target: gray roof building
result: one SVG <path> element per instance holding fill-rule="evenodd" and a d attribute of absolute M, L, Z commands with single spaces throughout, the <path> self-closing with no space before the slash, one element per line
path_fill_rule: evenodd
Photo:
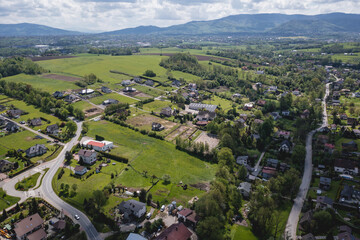
<path fill-rule="evenodd" d="M 200 111 L 198 110 L 204 109 L 210 112 L 215 112 L 215 110 L 216 110 L 218 106 L 216 105 L 203 104 L 199 103 L 190 103 L 189 108 L 190 109 Z"/>

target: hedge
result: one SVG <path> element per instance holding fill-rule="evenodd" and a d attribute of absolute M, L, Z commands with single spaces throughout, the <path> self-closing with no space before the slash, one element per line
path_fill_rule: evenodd
<path fill-rule="evenodd" d="M 104 157 L 109 158 L 116 161 L 120 162 L 125 163 L 127 164 L 129 160 L 126 158 L 119 156 L 115 155 L 105 152 L 100 152 L 100 154 Z"/>

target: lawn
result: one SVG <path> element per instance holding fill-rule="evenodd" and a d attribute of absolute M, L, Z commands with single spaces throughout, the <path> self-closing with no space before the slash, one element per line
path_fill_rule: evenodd
<path fill-rule="evenodd" d="M 330 190 L 326 191 L 322 191 L 322 196 L 326 196 L 334 200 L 335 201 L 336 199 L 338 190 L 340 186 L 340 181 L 334 181 L 334 179 L 331 183 L 331 187 Z M 319 186 L 320 180 L 320 178 L 315 178 L 313 183 L 311 184 L 311 188 L 315 188 L 313 189 L 309 189 L 308 196 L 310 196 L 314 199 L 316 199 L 318 195 L 316 194 L 316 190 Z"/>
<path fill-rule="evenodd" d="M 121 74 L 110 73 L 110 70 L 114 70 L 136 76 L 143 75 L 144 72 L 149 69 L 153 70 L 158 75 L 153 79 L 164 82 L 168 80 L 168 76 L 166 74 L 166 69 L 159 66 L 159 64 L 162 58 L 168 58 L 164 56 L 146 55 L 116 56 L 103 55 L 81 54 L 74 58 L 40 61 L 36 63 L 47 69 L 51 70 L 52 73 L 67 74 L 81 77 L 92 72 L 103 81 L 111 84 L 118 83 L 122 80 L 132 78 L 129 76 L 127 77 Z M 173 76 L 176 78 L 183 78 L 186 80 L 193 80 L 199 78 L 193 75 L 176 71 L 172 71 Z"/>
<path fill-rule="evenodd" d="M 203 103 L 208 104 L 217 105 L 222 108 L 222 109 L 226 111 L 232 108 L 232 106 L 233 102 L 226 99 L 221 98 L 217 96 L 213 95 L 211 98 L 211 101 L 210 99 L 205 101 L 203 101 Z"/>
<path fill-rule="evenodd" d="M 93 108 L 95 107 L 89 103 L 85 101 L 79 101 L 71 104 L 75 107 L 73 108 L 77 108 L 83 111 Z"/>
<path fill-rule="evenodd" d="M 233 225 L 231 229 L 231 239 L 234 240 L 258 240 L 258 239 L 252 232 L 250 228 L 243 226 L 237 225 Z"/>
<path fill-rule="evenodd" d="M 11 196 L 6 194 L 4 190 L 1 187 L 0 190 L 0 211 L 9 207 L 10 207 L 16 203 L 20 200 L 20 198 Z"/>
<path fill-rule="evenodd" d="M 102 104 L 102 102 L 108 99 L 113 99 L 117 100 L 122 103 L 127 103 L 132 104 L 137 102 L 138 101 L 132 98 L 121 95 L 117 93 L 108 93 L 110 94 L 105 94 L 101 96 L 90 99 L 91 102 L 98 105 Z"/>
<path fill-rule="evenodd" d="M 135 85 L 135 87 L 137 90 L 142 92 L 153 97 L 157 97 L 165 94 L 165 91 L 155 88 L 151 88 L 146 86 L 140 85 Z"/>
<path fill-rule="evenodd" d="M 143 104 L 143 109 L 147 111 L 149 111 L 160 112 L 162 108 L 168 107 L 170 106 L 171 108 L 172 104 L 172 103 L 167 101 L 163 101 L 155 100 L 155 101 L 148 103 L 144 105 Z"/>
<path fill-rule="evenodd" d="M 340 152 L 342 151 L 342 143 L 347 143 L 351 141 L 355 141 L 357 144 L 359 149 L 360 145 L 360 139 L 351 139 L 345 138 L 341 138 L 335 142 L 335 149 Z"/>
<path fill-rule="evenodd" d="M 15 189 L 19 191 L 27 191 L 32 188 L 36 186 L 37 181 L 40 175 L 40 172 L 29 177 L 25 178 L 19 182 L 15 184 Z"/>
<path fill-rule="evenodd" d="M 78 85 L 77 87 L 73 82 L 59 80 L 51 79 L 44 78 L 39 75 L 32 75 L 21 74 L 13 76 L 4 78 L 1 79 L 4 80 L 14 82 L 21 82 L 26 83 L 31 85 L 35 88 L 37 88 L 47 92 L 52 93 L 56 91 L 64 91 L 74 89 L 79 89 Z"/>

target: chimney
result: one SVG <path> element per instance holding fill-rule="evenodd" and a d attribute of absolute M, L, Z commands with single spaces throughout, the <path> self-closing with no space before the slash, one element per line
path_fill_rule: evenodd
<path fill-rule="evenodd" d="M 178 227 L 176 227 L 176 231 L 178 231 Z"/>

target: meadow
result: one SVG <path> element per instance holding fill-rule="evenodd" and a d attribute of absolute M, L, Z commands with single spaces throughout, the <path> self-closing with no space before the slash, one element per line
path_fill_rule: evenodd
<path fill-rule="evenodd" d="M 142 108 L 147 111 L 149 111 L 160 112 L 162 108 L 168 107 L 170 106 L 171 108 L 172 104 L 173 103 L 166 101 L 161 101 L 155 100 L 155 101 L 145 104 L 144 104 Z"/>
<path fill-rule="evenodd" d="M 137 102 L 138 101 L 134 99 L 123 95 L 121 95 L 117 93 L 111 92 L 113 93 L 105 94 L 103 95 L 98 97 L 92 98 L 89 100 L 93 103 L 99 105 L 103 103 L 103 101 L 107 100 L 108 99 L 113 99 L 117 100 L 121 103 L 124 103 L 133 104 Z"/>

